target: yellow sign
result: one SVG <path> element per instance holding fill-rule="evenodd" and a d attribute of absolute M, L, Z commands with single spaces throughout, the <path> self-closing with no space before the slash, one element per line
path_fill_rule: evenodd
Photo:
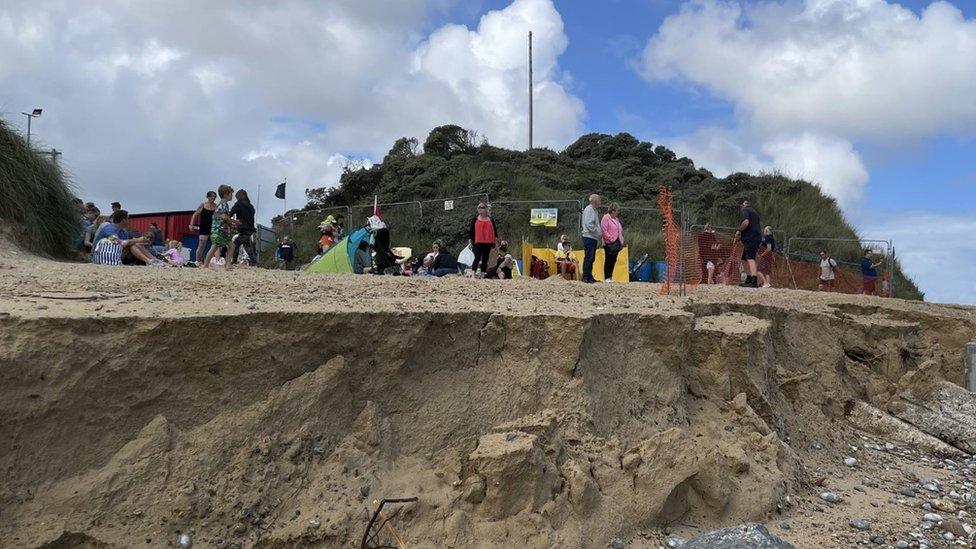
<path fill-rule="evenodd" d="M 530 225 L 537 227 L 557 227 L 558 213 L 558 208 L 532 208 L 530 215 Z"/>

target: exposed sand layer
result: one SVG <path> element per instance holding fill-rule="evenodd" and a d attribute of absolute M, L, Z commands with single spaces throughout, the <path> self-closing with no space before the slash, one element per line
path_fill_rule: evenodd
<path fill-rule="evenodd" d="M 976 337 L 976 308 L 798 291 L 702 287 L 687 298 L 660 296 L 656 284 L 588 285 L 564 282 L 333 276 L 281 271 L 112 268 L 54 263 L 5 253 L 0 268 L 0 532 L 4 547 L 119 547 L 175 545 L 180 534 L 189 532 L 196 547 L 358 547 L 375 499 L 417 497 L 417 502 L 392 507 L 391 527 L 411 547 L 602 547 L 616 539 L 631 547 L 660 547 L 670 534 L 686 537 L 721 526 L 756 520 L 798 547 L 847 547 L 881 535 L 889 545 L 920 531 L 933 546 L 948 543 L 941 534 L 971 525 L 972 463 L 959 447 L 969 448 L 968 394 L 957 394 L 943 382 L 962 383 L 963 344 Z M 923 531 L 924 502 L 945 519 Z M 956 409 L 935 409 L 933 397 L 954 394 Z M 818 498 L 824 490 L 843 499 L 834 505 Z M 870 530 L 856 530 L 848 522 L 864 518 Z M 898 493 L 908 486 L 918 498 Z M 938 492 L 923 488 L 934 479 Z"/>

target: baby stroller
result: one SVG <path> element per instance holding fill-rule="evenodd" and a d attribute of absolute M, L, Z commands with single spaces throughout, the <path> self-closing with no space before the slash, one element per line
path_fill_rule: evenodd
<path fill-rule="evenodd" d="M 647 253 L 644 253 L 640 259 L 629 272 L 629 280 L 632 282 L 638 281 L 639 277 L 639 273 L 641 269 L 648 260 L 649 256 Z"/>

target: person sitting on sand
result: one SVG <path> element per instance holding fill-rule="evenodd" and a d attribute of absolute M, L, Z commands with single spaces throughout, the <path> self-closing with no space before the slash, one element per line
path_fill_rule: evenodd
<path fill-rule="evenodd" d="M 572 255 L 572 245 L 568 240 L 564 240 L 560 245 L 560 250 L 557 256 L 556 262 L 557 268 L 557 274 L 561 275 L 567 280 L 574 280 L 578 269 L 577 261 Z"/>
<path fill-rule="evenodd" d="M 176 240 L 169 240 L 167 244 L 167 249 L 163 252 L 165 263 L 175 267 L 181 267 L 186 264 L 186 260 L 182 252 L 182 243 Z"/>
<path fill-rule="evenodd" d="M 360 241 L 354 254 L 353 272 L 356 274 L 369 274 L 372 268 L 372 259 L 369 252 L 369 245 L 366 239 Z"/>
<path fill-rule="evenodd" d="M 154 257 L 146 247 L 150 241 L 148 237 L 140 237 L 130 238 L 128 232 L 129 215 L 126 211 L 121 209 L 113 212 L 110 220 L 102 224 L 96 232 L 94 239 L 96 243 L 108 237 L 114 236 L 123 249 L 121 260 L 123 264 L 141 264 L 155 266 L 165 264 L 160 260 Z"/>
<path fill-rule="evenodd" d="M 91 252 L 94 244 L 94 236 L 99 227 L 97 222 L 100 215 L 99 209 L 93 204 L 89 203 L 86 207 L 84 214 L 81 219 L 82 232 L 81 235 L 80 250 L 86 252 Z"/>
<path fill-rule="evenodd" d="M 557 242 L 556 248 L 558 253 L 562 253 L 565 251 L 563 246 L 569 242 L 566 234 L 562 234 Z"/>
<path fill-rule="evenodd" d="M 498 250 L 498 255 L 495 265 L 488 268 L 484 278 L 505 279 L 512 279 L 512 268 L 515 264 L 515 260 L 508 252 L 508 242 L 503 240 L 500 244 Z"/>
<path fill-rule="evenodd" d="M 446 248 L 441 241 L 437 241 L 432 245 L 435 255 L 428 270 L 429 276 L 441 277 L 449 275 L 458 274 L 458 265 L 456 260 L 452 254 Z"/>

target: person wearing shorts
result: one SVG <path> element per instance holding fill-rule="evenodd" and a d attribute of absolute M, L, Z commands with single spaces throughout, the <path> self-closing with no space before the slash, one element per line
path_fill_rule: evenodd
<path fill-rule="evenodd" d="M 225 248 L 230 242 L 230 225 L 231 223 L 229 202 L 233 196 L 234 189 L 228 185 L 220 185 L 217 192 L 219 200 L 212 215 L 211 232 L 210 237 L 211 245 L 204 262 L 201 266 L 203 269 L 209 267 L 211 261 L 218 253 L 221 248 Z M 231 263 L 230 258 L 224 257 L 225 264 Z"/>
<path fill-rule="evenodd" d="M 861 261 L 862 287 L 862 294 L 867 295 L 877 295 L 877 282 L 879 275 L 877 269 L 883 263 L 883 259 L 876 262 L 872 261 L 873 255 L 873 251 L 869 248 L 864 250 L 864 255 Z"/>
<path fill-rule="evenodd" d="M 837 263 L 833 258 L 831 258 L 826 250 L 820 250 L 820 271 L 818 283 L 818 290 L 829 292 L 833 290 L 835 284 Z"/>
<path fill-rule="evenodd" d="M 194 213 L 191 218 L 189 229 L 198 231 L 198 244 L 194 258 L 197 263 L 201 263 L 212 231 L 212 223 L 213 213 L 216 208 L 216 203 L 217 193 L 209 190 L 206 194 L 206 200 L 200 204 Z"/>
<path fill-rule="evenodd" d="M 759 215 L 747 200 L 742 200 L 740 210 L 740 224 L 741 240 L 743 247 L 741 258 L 743 270 L 747 273 L 746 280 L 739 286 L 754 288 L 758 288 L 758 282 L 757 255 L 763 235 Z"/>

